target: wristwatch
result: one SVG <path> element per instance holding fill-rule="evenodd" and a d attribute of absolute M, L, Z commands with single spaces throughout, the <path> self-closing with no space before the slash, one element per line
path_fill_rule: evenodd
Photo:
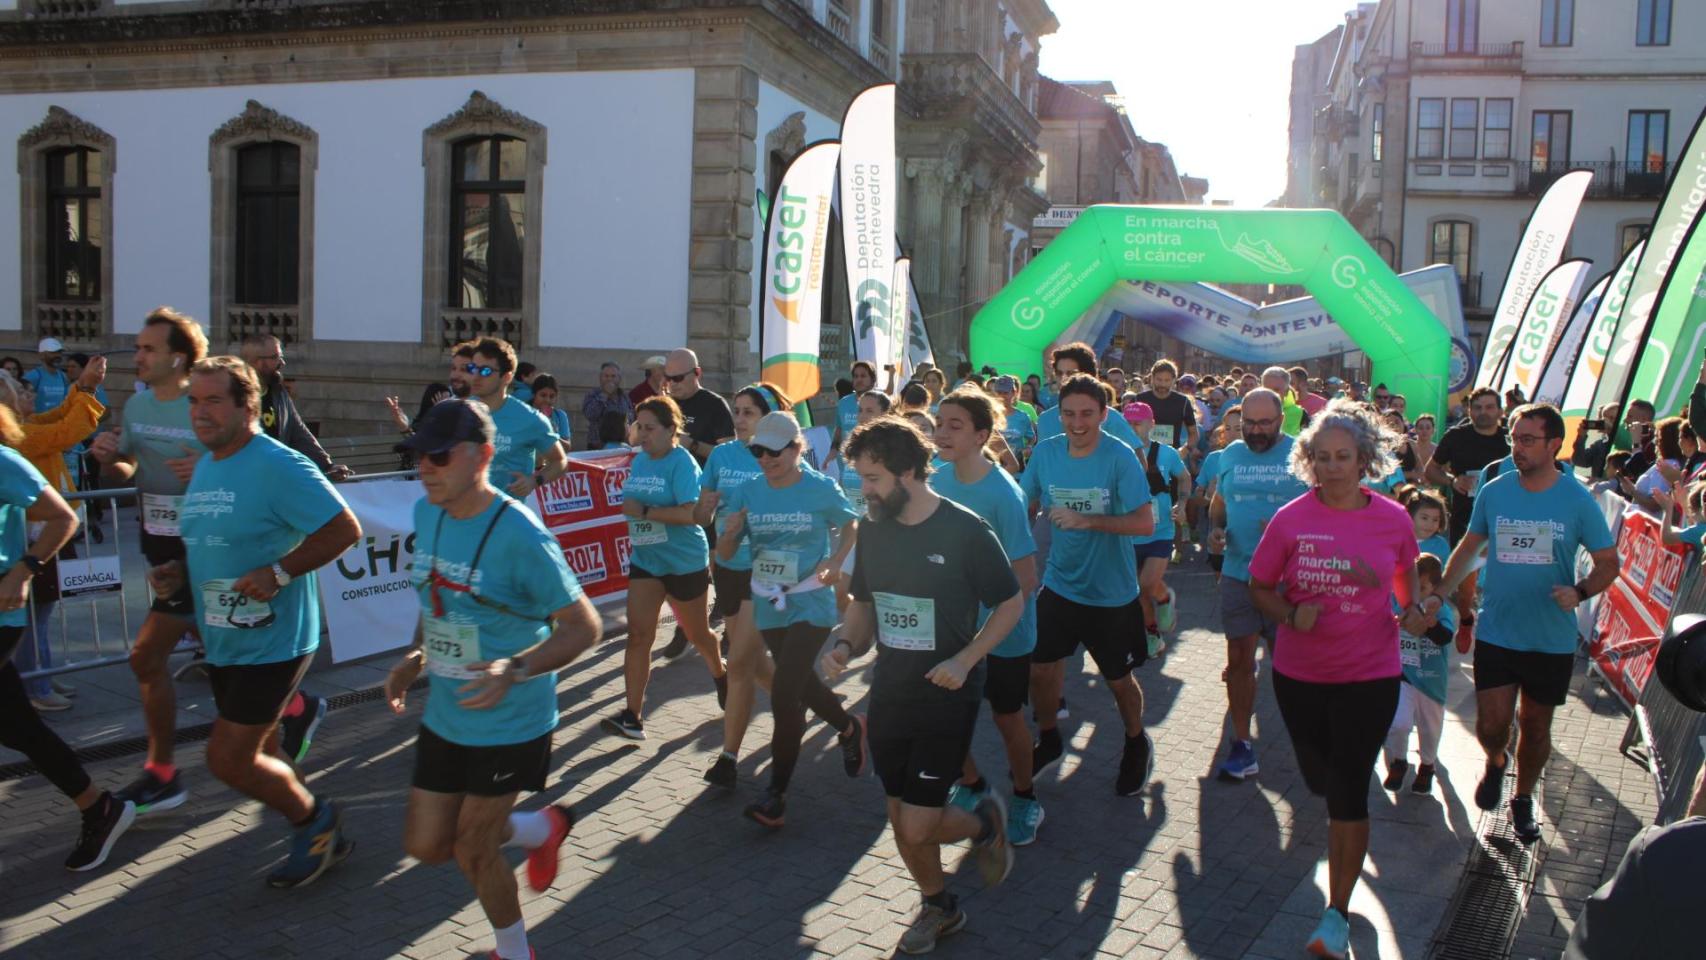
<path fill-rule="evenodd" d="M 275 579 L 280 589 L 289 584 L 292 580 L 292 576 L 285 571 L 281 562 L 276 562 L 270 567 L 275 576 Z"/>
<path fill-rule="evenodd" d="M 29 554 L 25 554 L 20 561 L 28 570 L 32 577 L 41 573 L 46 568 L 46 561 Z"/>
<path fill-rule="evenodd" d="M 1573 585 L 1573 587 L 1577 594 L 1580 602 L 1586 603 L 1592 596 L 1578 583 Z"/>
<path fill-rule="evenodd" d="M 515 683 L 519 683 L 524 682 L 529 679 L 528 667 L 524 657 L 517 656 L 510 659 L 509 671 Z"/>

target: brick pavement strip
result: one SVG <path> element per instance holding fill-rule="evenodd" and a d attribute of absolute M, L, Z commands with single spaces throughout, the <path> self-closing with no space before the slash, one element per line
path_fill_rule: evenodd
<path fill-rule="evenodd" d="M 710 792 L 699 777 L 720 743 L 721 728 L 708 678 L 694 657 L 655 667 L 645 744 L 619 743 L 599 734 L 596 721 L 621 704 L 621 642 L 612 638 L 564 676 L 552 787 L 528 806 L 566 797 L 581 814 L 555 890 L 521 897 L 541 958 L 889 957 L 918 900 L 886 828 L 878 783 L 845 779 L 828 730 L 810 728 L 784 830 L 771 836 L 739 815 L 764 783 L 770 725 L 767 714 L 757 718 L 734 794 Z M 1295 956 L 1321 902 L 1324 811 L 1302 786 L 1266 683 L 1256 719 L 1264 773 L 1257 784 L 1227 785 L 1212 779 L 1223 718 L 1222 650 L 1212 579 L 1199 565 L 1175 567 L 1184 630 L 1163 662 L 1141 671 L 1157 751 L 1156 778 L 1140 798 L 1120 799 L 1111 790 L 1122 739 L 1117 715 L 1095 674 L 1073 672 L 1068 681 L 1070 757 L 1037 784 L 1048 815 L 1036 845 L 1020 850 L 1013 878 L 1002 888 L 983 891 L 957 850 L 947 856 L 971 924 L 939 948 L 941 955 L 988 958 Z M 303 891 L 271 891 L 260 881 L 283 853 L 284 825 L 207 776 L 199 745 L 179 751 L 193 799 L 184 808 L 138 824 L 103 872 L 73 876 L 59 866 L 76 827 L 69 805 L 39 778 L 0 783 L 0 871 L 9 892 L 0 914 L 0 950 L 21 957 L 108 957 L 117 943 L 128 957 L 404 957 L 426 960 L 490 949 L 490 932 L 467 885 L 453 866 L 424 867 L 402 856 L 400 833 L 421 696 L 402 720 L 374 702 L 332 713 L 306 763 L 313 787 L 341 801 L 357 850 L 346 864 Z M 1560 944 L 1578 896 L 1615 862 L 1652 800 L 1642 773 L 1614 754 L 1622 719 L 1589 689 L 1560 714 L 1559 756 L 1569 762 L 1569 784 L 1548 783 L 1547 812 L 1558 837 L 1520 943 L 1538 947 Z M 1384 805 L 1375 791 L 1376 849 L 1363 888 L 1379 914 L 1354 926 L 1359 954 L 1419 956 L 1443 906 L 1410 872 L 1456 879 L 1463 848 L 1448 841 L 1466 825 L 1427 800 Z M 123 758 L 92 764 L 90 773 L 107 788 L 122 786 L 138 760 Z M 1000 782 L 1001 746 L 986 722 L 974 746 L 980 762 Z M 868 667 L 839 683 L 850 704 L 864 703 Z M 1380 844 L 1409 846 L 1423 861 L 1406 874 Z"/>

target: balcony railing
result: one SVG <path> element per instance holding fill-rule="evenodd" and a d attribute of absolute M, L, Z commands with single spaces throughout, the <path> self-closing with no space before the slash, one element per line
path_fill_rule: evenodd
<path fill-rule="evenodd" d="M 893 63 L 890 49 L 882 39 L 873 35 L 870 42 L 869 60 L 886 75 L 893 76 Z"/>
<path fill-rule="evenodd" d="M 523 332 L 524 327 L 522 313 L 518 311 L 475 311 L 446 309 L 440 313 L 440 337 L 442 345 L 450 346 L 467 339 L 490 336 L 500 338 L 517 345 L 524 343 Z"/>
<path fill-rule="evenodd" d="M 827 5 L 827 24 L 832 33 L 845 43 L 853 45 L 853 36 L 850 12 L 833 1 Z"/>
<path fill-rule="evenodd" d="M 298 306 L 233 305 L 226 310 L 226 337 L 233 342 L 238 342 L 248 335 L 256 333 L 274 336 L 287 346 L 300 341 L 302 337 L 299 327 L 300 312 Z"/>
<path fill-rule="evenodd" d="M 1478 273 L 1459 278 L 1461 300 L 1463 308 L 1473 308 L 1481 306 L 1481 298 L 1483 274 Z"/>
<path fill-rule="evenodd" d="M 1588 170 L 1593 176 L 1586 195 L 1591 198 L 1636 200 L 1659 199 L 1677 167 L 1674 161 L 1660 165 L 1636 161 L 1605 161 L 1575 162 L 1516 162 L 1515 193 L 1526 196 L 1538 196 L 1563 175 L 1573 170 Z"/>
<path fill-rule="evenodd" d="M 1409 57 L 1412 67 L 1426 68 L 1432 66 L 1455 71 L 1470 70 L 1520 70 L 1523 57 L 1523 42 L 1478 44 L 1471 45 L 1413 42 L 1410 46 Z"/>
<path fill-rule="evenodd" d="M 103 334 L 103 306 L 99 301 L 79 302 L 59 302 L 41 301 L 36 304 L 36 333 L 40 336 L 69 341 L 85 341 L 99 339 Z"/>

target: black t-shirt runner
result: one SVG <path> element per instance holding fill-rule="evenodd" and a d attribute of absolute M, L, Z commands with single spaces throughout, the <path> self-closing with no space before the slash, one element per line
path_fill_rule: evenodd
<path fill-rule="evenodd" d="M 684 401 L 677 401 L 684 417 L 683 429 L 694 442 L 712 446 L 735 435 L 731 411 L 727 402 L 719 395 L 707 389 L 702 388 Z M 695 457 L 703 465 L 709 454 L 705 457 Z"/>
<path fill-rule="evenodd" d="M 933 515 L 911 527 L 894 520 L 863 520 L 850 589 L 854 600 L 873 604 L 877 630 L 877 655 L 871 687 L 872 703 L 899 706 L 975 702 L 982 698 L 985 668 L 980 661 L 957 692 L 939 687 L 925 677 L 933 667 L 970 646 L 978 629 L 980 607 L 994 608 L 1017 593 L 1019 587 L 1007 557 L 993 531 L 979 516 L 944 498 Z"/>
<path fill-rule="evenodd" d="M 1168 443 L 1177 448 L 1183 448 L 1188 441 L 1188 428 L 1196 424 L 1195 406 L 1188 397 L 1176 390 L 1170 391 L 1165 399 L 1159 398 L 1152 389 L 1137 394 L 1137 400 L 1149 405 L 1154 411 L 1156 425 L 1150 439 Z"/>
<path fill-rule="evenodd" d="M 1447 430 L 1436 447 L 1434 458 L 1454 474 L 1478 471 L 1510 454 L 1510 447 L 1502 427 L 1492 435 L 1484 435 L 1475 430 L 1472 421 L 1465 420 Z M 1460 493 L 1453 487 L 1451 495 L 1451 507 L 1450 540 L 1454 546 L 1467 529 L 1474 499 Z"/>

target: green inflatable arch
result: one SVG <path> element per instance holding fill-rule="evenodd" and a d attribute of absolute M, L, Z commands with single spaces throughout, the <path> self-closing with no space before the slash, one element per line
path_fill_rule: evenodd
<path fill-rule="evenodd" d="M 1372 362 L 1374 380 L 1407 397 L 1410 416 L 1429 411 L 1444 418 L 1450 345 L 1446 330 L 1339 213 L 1329 210 L 1244 209 L 1218 207 L 1097 205 L 1088 208 L 973 317 L 969 338 L 972 363 L 1022 375 L 1042 373 L 1043 351 L 1116 283 L 1127 281 L 1299 284 L 1306 287 Z"/>

